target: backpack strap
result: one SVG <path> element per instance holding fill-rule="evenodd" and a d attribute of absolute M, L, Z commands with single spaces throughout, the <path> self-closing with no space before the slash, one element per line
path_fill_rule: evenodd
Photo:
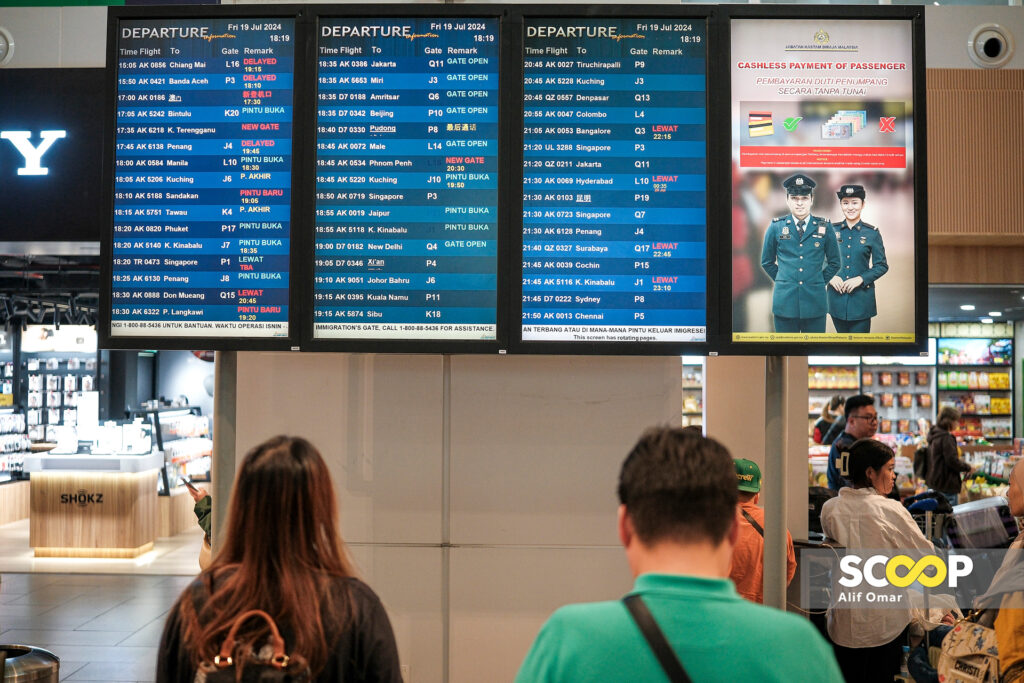
<path fill-rule="evenodd" d="M 693 683 L 646 605 L 639 594 L 632 594 L 623 598 L 624 603 L 652 650 L 669 679 L 673 683 Z"/>
<path fill-rule="evenodd" d="M 764 531 L 762 526 L 745 510 L 741 509 L 741 513 L 743 516 L 750 524 L 763 538 L 764 536 Z"/>

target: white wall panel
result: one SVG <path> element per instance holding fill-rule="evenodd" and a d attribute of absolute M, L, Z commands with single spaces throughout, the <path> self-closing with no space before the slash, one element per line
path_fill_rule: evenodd
<path fill-rule="evenodd" d="M 442 456 L 441 447 L 441 356 L 348 354 L 242 353 L 238 355 L 237 451 L 239 460 L 249 449 L 273 435 L 283 433 L 306 437 L 321 450 L 331 469 L 340 504 L 343 536 L 349 542 L 407 543 L 441 543 Z"/>
<path fill-rule="evenodd" d="M 106 7 L 63 7 L 61 11 L 61 67 L 104 67 L 106 62 L 106 30 L 107 14 Z"/>
<path fill-rule="evenodd" d="M 1021 7 L 999 6 L 993 4 L 984 6 L 926 6 L 925 14 L 926 36 L 926 63 L 928 68 L 980 68 L 970 59 L 967 49 L 967 41 L 973 30 L 981 24 L 995 23 L 1010 31 L 1016 44 L 1014 57 L 1002 68 L 1009 69 L 1024 69 L 1024 11 Z"/>
<path fill-rule="evenodd" d="M 15 45 L 14 53 L 11 59 L 3 68 L 52 68 L 60 66 L 61 8 L 28 8 L 12 7 L 0 9 L 0 25 L 10 33 Z M 97 36 L 82 36 L 83 40 L 98 40 L 102 43 L 106 40 L 104 31 Z"/>
<path fill-rule="evenodd" d="M 405 683 L 435 683 L 443 680 L 443 653 L 442 552 L 441 548 L 403 547 L 372 545 L 350 546 L 350 553 L 358 569 L 360 577 L 374 589 L 384 605 L 392 624 L 399 650 L 400 662 L 406 670 Z"/>
<path fill-rule="evenodd" d="M 642 431 L 653 424 L 680 424 L 681 378 L 679 357 L 563 357 L 543 356 L 493 357 L 457 356 L 452 359 L 451 439 L 452 485 L 452 539 L 453 543 L 604 545 L 613 544 L 618 468 Z"/>
<path fill-rule="evenodd" d="M 512 680 L 542 624 L 556 608 L 568 603 L 618 599 L 632 588 L 633 582 L 623 550 L 619 547 L 578 549 L 566 548 L 452 548 L 451 553 L 451 683 L 472 683 L 508 681 Z"/>

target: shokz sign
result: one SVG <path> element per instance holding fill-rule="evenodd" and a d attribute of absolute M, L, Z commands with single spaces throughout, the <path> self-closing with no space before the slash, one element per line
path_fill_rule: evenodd
<path fill-rule="evenodd" d="M 0 225 L 0 242 L 13 241 L 95 242 L 99 240 L 99 223 L 102 209 L 103 123 L 105 77 L 103 69 L 0 69 L 0 90 L 4 95 L 0 115 L 0 205 L 3 209 Z"/>

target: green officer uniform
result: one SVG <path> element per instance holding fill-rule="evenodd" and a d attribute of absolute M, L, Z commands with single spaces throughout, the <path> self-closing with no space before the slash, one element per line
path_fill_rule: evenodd
<path fill-rule="evenodd" d="M 870 332 L 870 319 L 877 314 L 874 282 L 888 271 L 888 267 L 881 235 L 876 227 L 861 221 L 851 228 L 844 220 L 833 225 L 841 257 L 841 264 L 838 274 L 844 281 L 860 275 L 864 282 L 851 293 L 836 292 L 832 287 L 828 287 L 828 311 L 834 322 L 837 332 Z"/>
<path fill-rule="evenodd" d="M 889 270 L 880 233 L 875 227 L 860 220 L 851 228 L 845 219 L 832 224 L 839 246 L 841 265 L 837 275 L 845 281 L 858 276 L 864 280 L 854 291 L 847 293 L 838 292 L 828 286 L 828 310 L 838 333 L 870 333 L 871 318 L 877 315 L 874 282 Z M 841 187 L 837 193 L 840 203 L 845 199 L 859 199 L 864 202 L 866 194 L 862 185 L 848 184 Z"/>
<path fill-rule="evenodd" d="M 834 235 L 831 221 L 810 214 L 806 219 L 806 225 L 800 237 L 795 218 L 790 214 L 773 220 L 768 228 L 764 239 L 761 260 L 762 268 L 774 283 L 772 311 L 775 317 L 775 331 L 780 332 L 825 332 L 826 297 L 825 285 L 840 269 L 839 248 Z"/>

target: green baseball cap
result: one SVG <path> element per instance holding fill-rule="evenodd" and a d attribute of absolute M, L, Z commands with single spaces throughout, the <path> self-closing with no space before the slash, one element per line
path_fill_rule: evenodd
<path fill-rule="evenodd" d="M 753 461 L 746 459 L 733 459 L 738 481 L 738 490 L 746 492 L 756 493 L 760 491 L 761 483 L 761 472 L 759 466 Z"/>

